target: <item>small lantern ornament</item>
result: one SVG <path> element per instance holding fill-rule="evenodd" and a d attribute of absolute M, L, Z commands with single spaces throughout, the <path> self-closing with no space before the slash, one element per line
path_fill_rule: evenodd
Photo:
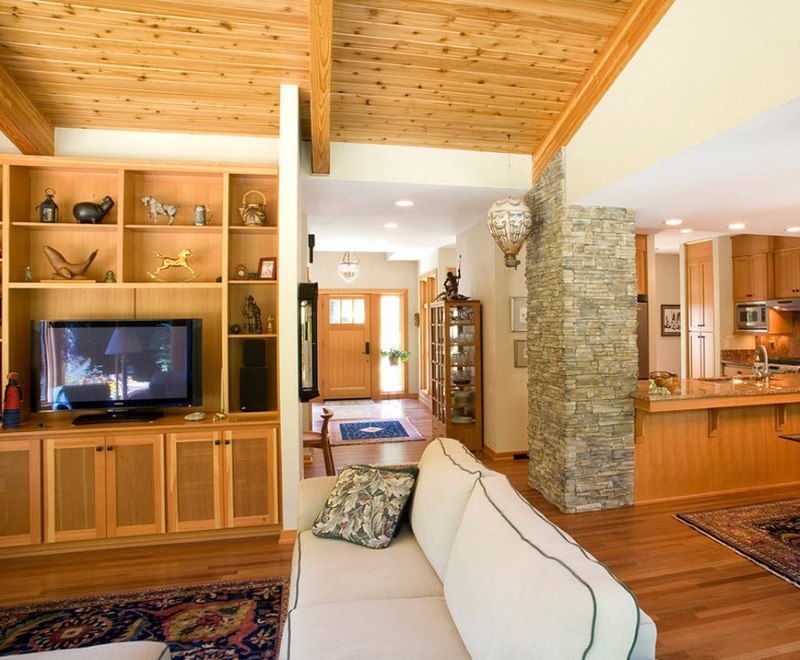
<path fill-rule="evenodd" d="M 493 238 L 505 255 L 505 266 L 516 269 L 520 262 L 516 257 L 522 246 L 530 234 L 533 227 L 533 216 L 530 208 L 524 200 L 512 197 L 507 197 L 494 203 L 488 212 L 487 225 Z"/>
<path fill-rule="evenodd" d="M 54 189 L 48 187 L 45 191 L 46 197 L 39 205 L 35 207 L 39 215 L 39 221 L 42 223 L 54 223 L 58 222 L 58 207 L 52 197 L 57 193 Z"/>

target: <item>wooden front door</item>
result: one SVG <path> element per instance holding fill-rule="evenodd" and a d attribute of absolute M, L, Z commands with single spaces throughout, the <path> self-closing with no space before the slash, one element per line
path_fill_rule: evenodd
<path fill-rule="evenodd" d="M 323 399 L 345 399 L 370 398 L 372 394 L 371 383 L 371 367 L 372 359 L 370 343 L 370 294 L 343 294 L 333 293 L 320 295 L 320 312 L 319 316 L 321 392 Z"/>

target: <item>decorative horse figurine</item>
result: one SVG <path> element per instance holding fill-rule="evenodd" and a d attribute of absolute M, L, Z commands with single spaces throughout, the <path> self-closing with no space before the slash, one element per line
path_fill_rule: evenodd
<path fill-rule="evenodd" d="M 162 281 L 166 281 L 159 276 L 159 273 L 170 268 L 187 268 L 192 275 L 184 282 L 189 282 L 197 278 L 200 274 L 191 267 L 188 262 L 188 258 L 194 256 L 189 248 L 185 248 L 180 250 L 177 258 L 165 257 L 155 250 L 155 255 L 162 260 L 161 265 L 153 272 L 147 272 L 148 277 L 155 280 Z"/>
<path fill-rule="evenodd" d="M 146 209 L 146 216 L 152 218 L 154 224 L 157 224 L 159 215 L 164 215 L 168 217 L 168 225 L 172 225 L 176 214 L 180 207 L 179 205 L 169 204 L 163 204 L 153 197 L 146 196 L 141 198 L 142 201 Z"/>

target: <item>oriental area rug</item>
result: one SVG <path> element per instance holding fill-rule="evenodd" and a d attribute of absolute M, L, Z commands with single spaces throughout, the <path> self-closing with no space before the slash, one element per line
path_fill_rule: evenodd
<path fill-rule="evenodd" d="M 424 436 L 407 417 L 392 419 L 351 420 L 331 421 L 329 436 L 330 444 L 335 446 L 423 440 Z"/>
<path fill-rule="evenodd" d="M 800 588 L 800 498 L 707 511 L 677 514 L 676 518 L 794 585 Z"/>
<path fill-rule="evenodd" d="M 0 609 L 0 655 L 44 651 L 89 646 L 113 642 L 143 640 L 161 641 L 168 645 L 173 659 L 251 660 L 277 657 L 281 634 L 287 610 L 289 578 L 266 578 L 254 580 L 219 583 L 31 604 Z"/>

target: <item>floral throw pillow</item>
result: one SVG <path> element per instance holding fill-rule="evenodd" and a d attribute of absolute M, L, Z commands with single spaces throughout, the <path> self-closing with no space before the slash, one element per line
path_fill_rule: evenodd
<path fill-rule="evenodd" d="M 343 539 L 369 548 L 378 549 L 388 547 L 400 523 L 402 514 L 412 492 L 418 471 L 416 467 L 391 468 L 360 465 L 348 465 L 341 470 L 333 489 L 312 528 L 312 534 L 322 537 Z"/>

